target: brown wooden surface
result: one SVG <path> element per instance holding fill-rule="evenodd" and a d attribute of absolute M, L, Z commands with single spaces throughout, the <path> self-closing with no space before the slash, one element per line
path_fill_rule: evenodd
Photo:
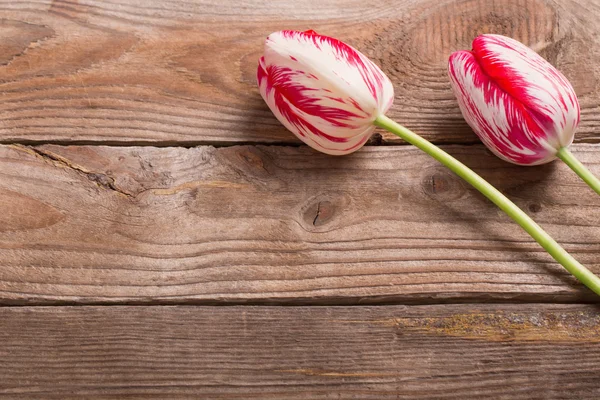
<path fill-rule="evenodd" d="M 359 307 L 56 307 L 0 308 L 0 397 L 16 399 L 70 399 L 93 398 L 109 399 L 184 398 L 221 399 L 472 399 L 596 399 L 600 397 L 600 309 L 596 306 L 531 305 L 478 306 L 474 305 Z"/>
<path fill-rule="evenodd" d="M 475 35 L 489 32 L 509 35 L 531 46 L 564 72 L 574 85 L 582 106 L 582 119 L 572 151 L 600 176 L 600 0 L 273 0 L 224 1 L 220 0 L 0 0 L 0 399 L 249 399 L 599 399 L 600 395 L 600 308 L 593 304 L 599 300 L 562 269 L 498 209 L 427 156 L 408 146 L 368 146 L 350 157 L 329 157 L 305 148 L 279 124 L 262 101 L 255 86 L 255 69 L 265 35 L 280 29 L 314 29 L 353 44 L 380 65 L 395 85 L 396 101 L 388 115 L 434 141 L 488 179 L 524 209 L 582 263 L 600 274 L 600 199 L 561 163 L 523 169 L 501 162 L 484 149 L 462 119 L 446 78 L 446 59 L 453 50 L 468 49 Z M 369 144 L 403 144 L 393 136 L 380 132 Z"/>
<path fill-rule="evenodd" d="M 598 142 L 600 95 L 600 23 L 600 2 L 587 0 L 419 0 L 382 1 L 378 0 L 290 0 L 233 2 L 220 0 L 150 0 L 26 1 L 4 0 L 0 2 L 0 93 L 0 142 L 35 141 L 184 144 L 229 143 L 241 142 L 298 143 L 274 118 L 259 96 L 254 78 L 265 35 L 278 29 L 313 29 L 349 42 L 374 59 L 391 78 L 396 90 L 396 101 L 389 115 L 437 142 L 461 143 L 477 141 L 461 117 L 446 76 L 447 58 L 452 51 L 470 48 L 473 37 L 484 32 L 502 33 L 524 41 L 560 68 L 572 82 L 583 106 L 583 118 L 577 141 Z M 394 136 L 385 134 L 385 140 L 398 141 Z"/>
<path fill-rule="evenodd" d="M 328 157 L 306 148 L 253 146 L 182 148 L 63 147 L 50 145 L 37 147 L 0 146 L 0 203 L 5 211 L 0 216 L 0 301 L 7 303 L 41 302 L 146 302 L 151 301 L 184 302 L 311 301 L 316 302 L 482 300 L 499 299 L 542 300 L 596 300 L 494 205 L 418 150 L 407 146 L 372 147 L 348 157 Z M 448 150 L 493 182 L 533 216 L 580 261 L 596 272 L 600 272 L 600 199 L 565 166 L 557 163 L 541 168 L 523 168 L 507 165 L 477 146 L 452 146 Z M 574 145 L 573 152 L 595 172 L 600 175 L 600 147 L 596 145 Z"/>

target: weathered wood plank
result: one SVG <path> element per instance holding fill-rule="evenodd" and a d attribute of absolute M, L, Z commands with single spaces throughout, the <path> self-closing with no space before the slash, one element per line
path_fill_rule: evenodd
<path fill-rule="evenodd" d="M 577 283 L 517 226 L 489 202 L 419 150 L 407 146 L 371 147 L 343 159 L 323 155 L 303 147 L 251 146 L 179 148 L 77 146 L 65 147 L 48 145 L 40 147 L 0 146 L 0 301 L 6 303 L 47 302 L 289 302 L 334 303 L 372 301 L 431 301 L 500 299 L 558 301 L 597 300 L 587 289 Z M 446 149 L 481 173 L 527 211 L 586 266 L 600 274 L 600 199 L 561 162 L 534 168 L 515 167 L 497 159 L 479 146 L 451 146 Z M 572 151 L 596 173 L 600 175 L 600 146 L 579 144 Z"/>
<path fill-rule="evenodd" d="M 255 69 L 265 35 L 275 30 L 312 28 L 340 38 L 361 49 L 389 74 L 397 90 L 396 103 L 389 115 L 438 143 L 465 143 L 477 140 L 461 117 L 446 76 L 446 59 L 453 50 L 469 48 L 472 39 L 479 33 L 492 32 L 513 36 L 536 49 L 561 69 L 574 84 L 584 109 L 577 141 L 598 142 L 600 95 L 600 1 L 583 0 L 467 0 L 401 0 L 387 3 L 379 0 L 265 1 L 228 2 L 220 0 L 171 1 L 41 0 L 22 1 L 0 0 L 0 94 L 0 141 L 63 141 L 119 143 L 198 144 L 243 142 L 298 143 L 273 117 L 261 99 L 255 86 Z M 396 141 L 395 136 L 385 135 L 385 140 Z"/>
<path fill-rule="evenodd" d="M 593 306 L 538 305 L 489 305 L 350 307 L 87 307 L 28 307 L 0 308 L 0 397 L 15 399 L 146 399 L 150 398 L 255 399 L 463 399 L 471 398 L 502 399 L 596 399 L 600 397 L 600 310 Z"/>

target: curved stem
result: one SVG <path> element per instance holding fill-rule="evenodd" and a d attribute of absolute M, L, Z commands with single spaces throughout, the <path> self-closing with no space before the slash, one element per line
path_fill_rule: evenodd
<path fill-rule="evenodd" d="M 566 147 L 562 147 L 557 153 L 557 157 L 563 161 L 579 176 L 597 193 L 600 194 L 600 180 L 593 175 Z"/>
<path fill-rule="evenodd" d="M 409 143 L 414 145 L 440 162 L 479 191 L 494 203 L 515 221 L 557 261 L 580 281 L 597 294 L 600 295 L 600 279 L 576 260 L 523 211 L 494 187 L 481 177 L 462 163 L 438 147 L 413 132 L 382 115 L 375 120 L 374 124 L 387 130 L 397 135 Z"/>

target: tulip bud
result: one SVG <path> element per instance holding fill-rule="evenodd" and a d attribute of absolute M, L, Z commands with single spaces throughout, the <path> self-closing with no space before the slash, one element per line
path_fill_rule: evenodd
<path fill-rule="evenodd" d="M 357 150 L 363 146 L 375 129 L 374 122 L 377 117 L 384 114 L 393 102 L 393 86 L 385 74 L 365 56 L 350 46 L 336 39 L 316 34 L 312 31 L 279 31 L 268 36 L 265 43 L 264 55 L 259 62 L 257 78 L 261 95 L 279 121 L 305 143 L 317 150 L 331 155 L 343 155 Z"/>
<path fill-rule="evenodd" d="M 556 158 L 558 151 L 570 145 L 580 118 L 580 108 L 574 89 L 565 77 L 553 66 L 532 50 L 516 40 L 499 35 L 482 35 L 473 40 L 472 51 L 459 51 L 452 54 L 449 60 L 449 76 L 462 113 L 466 121 L 489 149 L 504 160 L 521 165 L 536 165 L 546 163 Z"/>

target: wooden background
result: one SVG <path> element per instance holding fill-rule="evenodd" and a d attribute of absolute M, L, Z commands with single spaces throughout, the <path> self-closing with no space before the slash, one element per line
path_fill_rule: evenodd
<path fill-rule="evenodd" d="M 495 158 L 480 144 L 461 117 L 446 76 L 446 59 L 453 50 L 466 49 L 477 34 L 491 32 L 514 36 L 542 54 L 570 78 L 582 104 L 582 121 L 572 151 L 599 176 L 600 165 L 600 0 L 327 0 L 311 1 L 123 0 L 0 0 L 0 399 L 268 398 L 273 399 L 600 399 L 600 303 L 491 203 L 427 156 L 386 133 L 378 132 L 364 149 L 347 157 L 325 156 L 303 146 L 277 122 L 259 96 L 254 75 L 265 35 L 280 29 L 313 29 L 353 44 L 378 63 L 394 83 L 397 97 L 389 115 L 440 145 L 500 188 L 591 270 L 600 274 L 600 199 L 560 162 L 533 168 L 514 167 Z"/>

